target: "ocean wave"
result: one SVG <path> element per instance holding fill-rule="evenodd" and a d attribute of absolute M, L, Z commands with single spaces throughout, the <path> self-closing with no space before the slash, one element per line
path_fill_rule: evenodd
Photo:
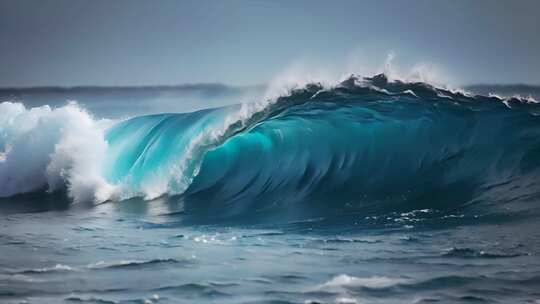
<path fill-rule="evenodd" d="M 487 186 L 528 179 L 527 186 L 500 196 L 495 200 L 503 201 L 538 193 L 538 176 L 540 143 L 539 106 L 533 99 L 473 95 L 463 92 L 443 89 L 419 82 L 390 81 L 383 74 L 365 78 L 353 76 L 333 86 L 311 83 L 275 99 L 190 113 L 142 116 L 119 122 L 97 121 L 75 104 L 53 109 L 46 107 L 28 109 L 17 103 L 0 103 L 0 183 L 0 198 L 42 189 L 49 191 L 64 189 L 75 202 L 118 200 L 136 196 L 151 199 L 164 195 L 180 195 L 189 214 L 217 217 L 235 216 L 248 212 L 302 214 L 303 218 L 330 212 L 340 214 L 391 204 L 402 209 L 404 216 L 411 210 L 454 208 L 475 202 L 497 191 Z"/>

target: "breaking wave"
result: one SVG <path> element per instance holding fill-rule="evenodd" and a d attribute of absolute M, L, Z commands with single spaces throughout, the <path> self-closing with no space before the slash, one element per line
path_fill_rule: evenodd
<path fill-rule="evenodd" d="M 142 116 L 119 122 L 97 121 L 74 103 L 58 108 L 43 107 L 28 109 L 21 104 L 5 102 L 0 107 L 0 198 L 33 191 L 54 191 L 64 189 L 75 202 L 118 200 L 134 197 L 152 198 L 178 195 L 189 213 L 227 216 L 241 214 L 246 211 L 293 210 L 310 213 L 326 212 L 345 213 L 369 206 L 409 204 L 411 210 L 428 206 L 454 207 L 480 201 L 510 201 L 530 198 L 539 194 L 540 139 L 539 106 L 533 99 L 514 98 L 506 99 L 495 96 L 474 96 L 466 93 L 437 88 L 422 82 L 389 81 L 383 74 L 368 78 L 352 77 L 332 87 L 314 83 L 292 91 L 287 95 L 271 100 L 186 113 Z"/>

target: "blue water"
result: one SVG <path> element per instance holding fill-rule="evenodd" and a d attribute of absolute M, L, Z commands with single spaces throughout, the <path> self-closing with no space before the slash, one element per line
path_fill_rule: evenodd
<path fill-rule="evenodd" d="M 234 105 L 188 113 L 155 114 L 104 123 L 102 156 L 89 166 L 83 152 L 101 144 L 101 140 L 82 149 L 71 143 L 86 144 L 67 137 L 63 123 L 46 124 L 52 143 L 42 145 L 39 151 L 52 159 L 23 165 L 12 151 L 23 151 L 34 133 L 18 134 L 8 120 L 0 120 L 2 150 L 0 177 L 7 185 L 0 200 L 0 301 L 8 303 L 437 303 L 535 303 L 540 301 L 540 204 L 540 142 L 539 105 L 530 99 L 489 97 L 438 89 L 423 83 L 389 82 L 382 74 L 371 78 L 351 78 L 331 88 L 314 83 L 263 105 Z M 56 110 L 45 109 L 42 121 L 56 121 Z M 33 171 L 32 188 L 16 177 Z M 67 116 L 87 117 L 76 108 L 69 108 Z M 28 110 L 16 108 L 15 114 L 25 118 Z M 81 167 L 93 173 L 80 175 Z"/>

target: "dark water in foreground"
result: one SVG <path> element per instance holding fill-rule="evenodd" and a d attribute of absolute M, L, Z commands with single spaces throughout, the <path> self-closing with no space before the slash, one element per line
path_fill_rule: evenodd
<path fill-rule="evenodd" d="M 106 203 L 93 208 L 76 207 L 68 210 L 1 215 L 0 298 L 2 303 L 433 303 L 537 303 L 540 299 L 540 232 L 536 220 L 539 212 L 521 216 L 521 220 L 500 221 L 500 216 L 487 214 L 466 216 L 459 212 L 442 214 L 432 210 L 415 210 L 407 214 L 389 213 L 373 219 L 357 215 L 357 221 L 350 225 L 328 224 L 322 218 L 276 225 L 185 225 L 180 214 L 170 215 L 170 203 L 159 201 L 148 202 L 132 200 L 118 203 Z"/>

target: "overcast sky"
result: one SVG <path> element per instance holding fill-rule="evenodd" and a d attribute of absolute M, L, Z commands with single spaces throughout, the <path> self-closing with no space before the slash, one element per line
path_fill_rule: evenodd
<path fill-rule="evenodd" d="M 360 74 L 363 66 L 381 64 L 389 53 L 396 54 L 395 64 L 410 68 L 416 64 L 426 64 L 436 69 L 450 82 L 458 84 L 479 83 L 540 83 L 540 1 L 493 0 L 443 1 L 359 1 L 230 0 L 200 1 L 86 1 L 70 0 L 12 1 L 0 0 L 0 86 L 87 85 L 142 85 L 205 82 L 219 82 L 240 85 L 266 83 L 285 69 L 300 62 L 305 65 L 335 70 L 356 64 Z"/>

